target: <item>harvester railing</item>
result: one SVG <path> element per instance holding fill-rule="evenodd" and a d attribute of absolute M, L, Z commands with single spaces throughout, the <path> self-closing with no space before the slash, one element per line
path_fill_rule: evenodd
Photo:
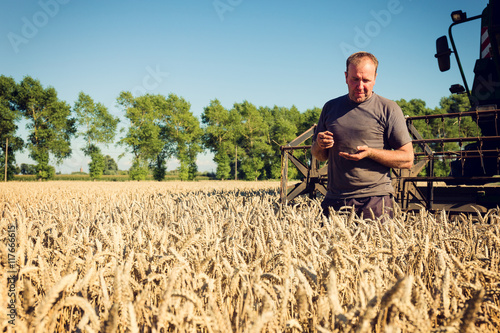
<path fill-rule="evenodd" d="M 313 126 L 286 145 L 280 147 L 281 153 L 282 167 L 280 197 L 282 205 L 292 200 L 299 195 L 308 194 L 311 198 L 315 197 L 318 191 L 326 196 L 327 165 L 320 168 L 320 162 L 312 155 L 307 164 L 294 156 L 293 152 L 297 150 L 310 151 L 311 145 L 301 145 L 307 140 L 313 136 L 316 125 L 315 123 Z M 291 186 L 288 186 L 288 172 L 289 160 L 296 167 L 302 175 L 302 181 Z"/>
<path fill-rule="evenodd" d="M 435 205 L 436 186 L 457 186 L 461 187 L 470 185 L 474 186 L 500 182 L 500 140 L 498 124 L 500 110 L 494 109 L 464 112 L 407 117 L 408 128 L 413 138 L 413 144 L 422 150 L 415 152 L 415 164 L 411 170 L 393 170 L 393 184 L 396 189 L 396 199 L 401 205 L 403 209 L 408 209 L 411 203 L 423 206 L 432 211 L 437 207 L 446 207 L 446 205 Z M 429 131 L 433 137 L 424 139 L 415 126 L 416 121 L 424 121 L 429 127 L 430 121 L 440 119 L 442 124 L 437 133 Z M 470 135 L 460 136 L 462 121 L 469 116 L 472 120 L 468 125 L 475 124 L 475 136 Z M 458 126 L 459 136 L 447 137 L 450 124 L 446 119 L 457 119 L 451 126 Z M 448 175 L 435 176 L 435 169 L 438 162 L 447 167 Z M 486 136 L 481 134 L 481 129 L 487 121 L 489 128 L 489 134 L 495 134 Z M 444 145 L 456 143 L 458 147 L 451 148 Z M 464 190 L 460 189 L 456 191 L 458 197 Z M 440 198 L 440 203 L 444 202 L 447 198 Z M 477 193 L 484 192 L 476 189 Z"/>

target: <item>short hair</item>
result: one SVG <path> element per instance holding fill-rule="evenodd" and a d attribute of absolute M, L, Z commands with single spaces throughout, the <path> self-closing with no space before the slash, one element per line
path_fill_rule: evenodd
<path fill-rule="evenodd" d="M 363 58 L 367 58 L 371 60 L 375 66 L 375 73 L 377 73 L 378 63 L 378 61 L 376 57 L 372 54 L 368 52 L 362 51 L 353 54 L 347 58 L 346 63 L 346 73 L 348 70 L 348 68 L 350 64 L 357 65 L 360 63 Z"/>

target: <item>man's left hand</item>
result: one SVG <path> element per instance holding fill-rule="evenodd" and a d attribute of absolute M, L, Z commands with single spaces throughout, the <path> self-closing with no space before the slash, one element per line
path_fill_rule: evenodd
<path fill-rule="evenodd" d="M 351 154 L 349 153 L 343 152 L 339 152 L 339 156 L 340 156 L 349 160 L 358 161 L 370 156 L 370 148 L 367 146 L 358 146 L 356 152 Z"/>

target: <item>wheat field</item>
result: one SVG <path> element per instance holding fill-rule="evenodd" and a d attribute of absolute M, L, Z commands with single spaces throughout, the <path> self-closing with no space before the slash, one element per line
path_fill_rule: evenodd
<path fill-rule="evenodd" d="M 357 217 L 348 211 L 336 212 L 327 220 L 320 214 L 319 201 L 303 197 L 286 207 L 279 206 L 279 182 L 80 182 L 4 183 L 0 185 L 0 257 L 0 331 L 5 332 L 498 332 L 500 328 L 500 210 L 493 210 L 484 215 L 473 214 L 451 218 L 444 212 L 432 215 L 424 210 L 412 213 L 397 211 L 394 219 L 374 221 Z"/>

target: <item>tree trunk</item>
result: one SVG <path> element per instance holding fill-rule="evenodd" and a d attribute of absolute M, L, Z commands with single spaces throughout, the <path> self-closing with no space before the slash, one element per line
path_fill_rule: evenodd
<path fill-rule="evenodd" d="M 8 138 L 6 138 L 6 142 L 5 157 L 5 182 L 7 182 L 7 178 L 8 164 Z"/>
<path fill-rule="evenodd" d="M 235 152 L 235 180 L 237 180 L 237 145 L 234 147 L 236 147 Z"/>

